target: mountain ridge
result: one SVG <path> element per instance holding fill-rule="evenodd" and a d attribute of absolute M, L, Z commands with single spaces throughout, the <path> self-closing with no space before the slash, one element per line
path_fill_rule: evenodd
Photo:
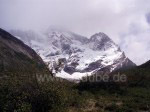
<path fill-rule="evenodd" d="M 50 70 L 51 70 L 55 73 L 57 77 L 76 79 L 80 79 L 84 76 L 88 74 L 91 75 L 92 72 L 94 72 L 98 71 L 103 68 L 106 67 L 110 68 L 110 73 L 114 70 L 119 69 L 122 67 L 129 67 L 136 66 L 134 63 L 125 56 L 124 52 L 121 51 L 118 45 L 117 45 L 105 34 L 101 32 L 95 34 L 90 37 L 92 38 L 89 39 L 83 36 L 67 31 L 52 30 L 48 29 L 44 34 L 40 32 L 37 33 L 35 32 L 31 34 L 35 34 L 35 37 L 26 31 L 25 32 L 21 31 L 11 31 L 11 33 L 15 36 L 20 38 L 38 53 L 44 61 L 44 62 L 48 64 Z M 28 39 L 25 39 L 26 36 L 28 36 Z M 39 39 L 44 38 L 43 41 Z"/>

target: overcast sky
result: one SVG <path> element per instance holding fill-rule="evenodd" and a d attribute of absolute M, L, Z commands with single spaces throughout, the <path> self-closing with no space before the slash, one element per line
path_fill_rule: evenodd
<path fill-rule="evenodd" d="M 89 37 L 97 32 L 104 32 L 117 43 L 130 59 L 137 64 L 141 64 L 150 59 L 150 0 L 0 0 L 0 27 L 7 30 L 12 29 L 29 29 L 40 30 L 45 29 L 50 26 L 60 26 L 68 29 L 81 35 Z"/>

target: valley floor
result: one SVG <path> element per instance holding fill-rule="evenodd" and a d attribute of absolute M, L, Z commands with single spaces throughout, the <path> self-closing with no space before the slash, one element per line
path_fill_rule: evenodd
<path fill-rule="evenodd" d="M 101 84 L 81 83 L 77 84 L 69 82 L 65 80 L 60 82 L 59 81 L 55 81 L 42 83 L 37 83 L 36 80 L 32 79 L 33 80 L 24 77 L 22 78 L 15 77 L 13 76 L 14 77 L 4 79 L 0 81 L 0 111 L 3 112 L 15 112 L 13 111 L 20 112 L 149 112 L 150 110 L 150 88 L 144 87 L 120 87 L 113 85 L 109 85 L 105 86 Z"/>

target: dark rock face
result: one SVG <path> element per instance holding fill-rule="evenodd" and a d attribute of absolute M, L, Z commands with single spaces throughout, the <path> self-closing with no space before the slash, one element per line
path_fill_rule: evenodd
<path fill-rule="evenodd" d="M 82 71 L 85 72 L 90 72 L 97 69 L 98 68 L 103 68 L 104 67 L 101 62 L 103 61 L 100 60 L 95 62 L 90 63 L 88 67 Z"/>
<path fill-rule="evenodd" d="M 115 69 L 114 70 L 114 71 L 120 69 L 127 69 L 132 68 L 136 66 L 136 64 L 132 62 L 129 58 L 126 57 L 124 53 L 123 53 L 121 57 L 119 58 L 121 59 L 116 60 L 114 63 L 114 65 L 117 65 Z"/>
<path fill-rule="evenodd" d="M 42 60 L 36 53 L 36 52 L 26 45 L 21 41 L 5 31 L 1 29 L 0 30 L 0 67 L 0 72 L 7 71 L 28 71 L 29 69 L 31 70 L 32 68 L 37 69 L 37 71 L 43 68 L 46 68 L 45 64 Z"/>
<path fill-rule="evenodd" d="M 65 65 L 64 70 L 66 73 L 73 74 L 75 71 L 76 73 L 76 70 L 74 66 L 66 66 Z"/>

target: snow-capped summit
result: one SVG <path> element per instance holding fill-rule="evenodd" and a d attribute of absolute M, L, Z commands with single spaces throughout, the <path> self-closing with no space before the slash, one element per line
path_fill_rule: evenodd
<path fill-rule="evenodd" d="M 91 37 L 89 40 L 90 47 L 94 50 L 106 50 L 113 47 L 113 48 L 117 48 L 118 50 L 119 47 L 105 34 L 101 32 L 99 33 L 97 33 L 92 36 Z"/>
<path fill-rule="evenodd" d="M 66 30 L 48 29 L 46 32 L 42 33 L 30 32 L 26 31 L 14 31 L 16 30 L 11 31 L 12 34 L 17 37 L 21 39 L 38 53 L 49 67 L 49 69 L 56 73 L 56 76 L 68 79 L 77 80 L 75 79 L 80 79 L 86 75 L 90 75 L 105 68 L 108 68 L 110 72 L 117 69 L 124 67 L 128 67 L 135 66 L 135 64 L 126 57 L 124 53 L 120 49 L 106 34 L 100 32 L 95 34 L 89 39 L 85 37 Z M 24 39 L 27 38 L 29 39 Z"/>

